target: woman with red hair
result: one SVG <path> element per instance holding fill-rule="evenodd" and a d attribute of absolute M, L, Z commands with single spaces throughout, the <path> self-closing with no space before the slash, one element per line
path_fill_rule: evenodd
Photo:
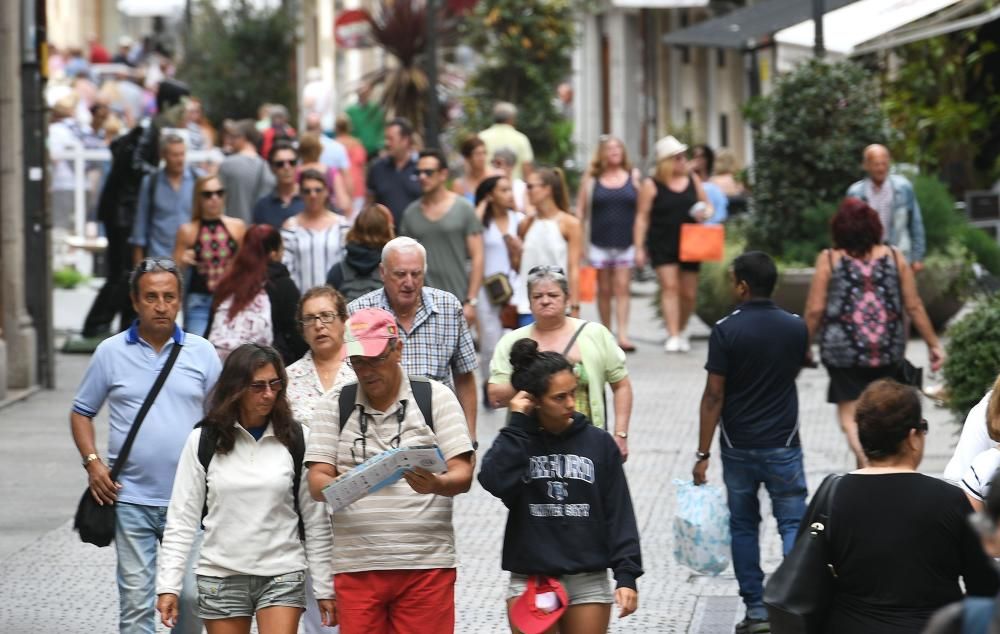
<path fill-rule="evenodd" d="M 270 344 L 280 352 L 284 363 L 289 364 L 299 359 L 308 348 L 297 326 L 295 310 L 301 295 L 282 260 L 284 250 L 281 233 L 269 224 L 253 225 L 247 230 L 242 247 L 224 277 L 216 285 L 212 306 L 212 317 L 208 337 L 223 355 L 226 349 L 248 342 Z M 269 332 L 255 332 L 264 329 Z"/>
<path fill-rule="evenodd" d="M 850 197 L 843 200 L 831 222 L 833 248 L 825 250 L 818 255 L 805 311 L 810 341 L 819 334 L 821 359 L 830 376 L 828 401 L 836 404 L 840 423 L 860 469 L 868 464 L 859 442 L 855 411 L 857 400 L 866 387 L 878 379 L 900 377 L 906 344 L 904 311 L 927 344 L 931 368 L 936 371 L 944 362 L 944 352 L 918 295 L 912 271 L 901 252 L 880 242 L 883 231 L 877 212 L 861 199 Z"/>

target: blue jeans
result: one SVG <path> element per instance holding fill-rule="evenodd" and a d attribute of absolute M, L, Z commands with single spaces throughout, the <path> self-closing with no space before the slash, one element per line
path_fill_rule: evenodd
<path fill-rule="evenodd" d="M 203 337 L 207 337 L 207 331 L 213 297 L 211 294 L 199 293 L 190 293 L 185 296 L 184 307 L 184 331 Z"/>
<path fill-rule="evenodd" d="M 757 619 L 768 618 L 763 601 L 763 573 L 760 566 L 759 531 L 760 520 L 758 490 L 762 483 L 771 497 L 773 512 L 783 544 L 783 554 L 787 555 L 794 544 L 800 522 L 806 510 L 807 487 L 804 474 L 801 448 L 734 449 L 722 447 L 721 454 L 730 518 L 733 563 L 742 598 L 747 608 L 747 617 Z"/>
<path fill-rule="evenodd" d="M 120 602 L 119 628 L 122 634 L 154 634 L 158 619 L 155 609 L 155 587 L 157 547 L 163 536 L 167 512 L 167 508 L 132 504 L 120 502 L 116 506 L 116 523 L 115 544 L 117 559 L 117 579 Z M 202 536 L 200 532 L 193 545 L 179 602 L 179 615 L 177 623 L 172 632 L 182 634 L 200 634 L 202 630 L 201 622 L 197 615 L 197 583 L 193 572 Z"/>

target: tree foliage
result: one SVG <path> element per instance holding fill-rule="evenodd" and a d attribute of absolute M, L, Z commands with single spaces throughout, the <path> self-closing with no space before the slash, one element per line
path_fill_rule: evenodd
<path fill-rule="evenodd" d="M 282 8 L 260 8 L 247 0 L 234 0 L 227 9 L 217 8 L 211 0 L 203 0 L 198 3 L 191 33 L 188 38 L 187 50 L 178 76 L 189 84 L 193 94 L 203 100 L 207 117 L 218 125 L 223 118 L 256 118 L 258 107 L 263 103 L 278 103 L 286 106 L 293 113 L 296 109 L 296 93 L 294 77 L 295 45 L 295 27 L 293 18 Z"/>
<path fill-rule="evenodd" d="M 864 69 L 850 62 L 830 64 L 812 60 L 778 80 L 771 94 L 750 103 L 746 109 L 748 118 L 756 126 L 753 201 L 754 221 L 748 228 L 748 246 L 782 257 L 793 244 L 814 241 L 815 219 L 804 212 L 839 202 L 849 184 L 861 176 L 861 153 L 867 144 L 886 141 L 886 125 L 874 81 Z"/>
<path fill-rule="evenodd" d="M 935 37 L 901 47 L 896 51 L 900 64 L 894 78 L 887 83 L 884 107 L 896 133 L 890 143 L 895 158 L 917 164 L 922 172 L 947 176 L 956 192 L 974 185 L 973 166 L 977 146 L 1000 113 L 1000 98 L 993 86 L 989 66 L 990 61 L 996 62 L 997 43 L 979 38 L 979 29 L 968 29 L 957 33 Z M 977 84 L 980 94 L 973 99 L 970 88 Z"/>
<path fill-rule="evenodd" d="M 1000 296 L 983 297 L 975 308 L 958 322 L 949 328 L 949 337 L 946 346 L 946 360 L 943 371 L 948 388 L 948 406 L 959 416 L 963 418 L 993 384 L 1000 366 L 1000 340 L 995 336 L 1000 326 Z"/>
<path fill-rule="evenodd" d="M 552 103 L 557 85 L 569 75 L 571 68 L 571 53 L 575 45 L 574 6 L 566 0 L 490 0 L 477 3 L 474 13 L 462 24 L 462 33 L 466 42 L 483 56 L 483 61 L 469 82 L 464 102 L 470 130 L 480 130 L 490 126 L 492 106 L 497 101 L 509 101 L 519 107 L 518 127 L 531 140 L 538 164 L 560 165 L 572 155 L 571 125 L 562 118 Z"/>

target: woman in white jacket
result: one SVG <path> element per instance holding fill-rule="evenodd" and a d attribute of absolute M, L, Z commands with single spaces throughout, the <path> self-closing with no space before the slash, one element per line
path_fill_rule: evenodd
<path fill-rule="evenodd" d="M 249 634 L 254 615 L 260 634 L 295 634 L 305 602 L 305 569 L 309 569 L 325 625 L 335 625 L 332 565 L 332 532 L 323 503 L 312 500 L 307 485 L 301 484 L 295 497 L 295 461 L 299 462 L 300 478 L 304 429 L 294 421 L 286 396 L 287 378 L 279 352 L 270 347 L 244 343 L 228 357 L 210 400 L 210 411 L 200 426 L 192 432 L 182 453 L 169 506 L 156 583 L 157 604 L 164 626 L 173 627 L 177 617 L 177 601 L 187 556 L 200 524 L 206 531 L 196 571 L 199 591 L 199 613 L 210 634 Z"/>

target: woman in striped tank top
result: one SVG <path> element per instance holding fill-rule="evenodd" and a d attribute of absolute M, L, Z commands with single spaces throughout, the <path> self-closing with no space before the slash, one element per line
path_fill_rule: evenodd
<path fill-rule="evenodd" d="M 304 170 L 300 176 L 300 192 L 305 200 L 305 210 L 285 221 L 281 230 L 285 248 L 284 263 L 288 268 L 293 280 L 301 291 L 324 284 L 329 269 L 341 260 L 343 253 L 343 236 L 349 227 L 347 222 L 340 215 L 328 210 L 325 204 L 329 194 L 324 175 L 315 170 Z"/>

